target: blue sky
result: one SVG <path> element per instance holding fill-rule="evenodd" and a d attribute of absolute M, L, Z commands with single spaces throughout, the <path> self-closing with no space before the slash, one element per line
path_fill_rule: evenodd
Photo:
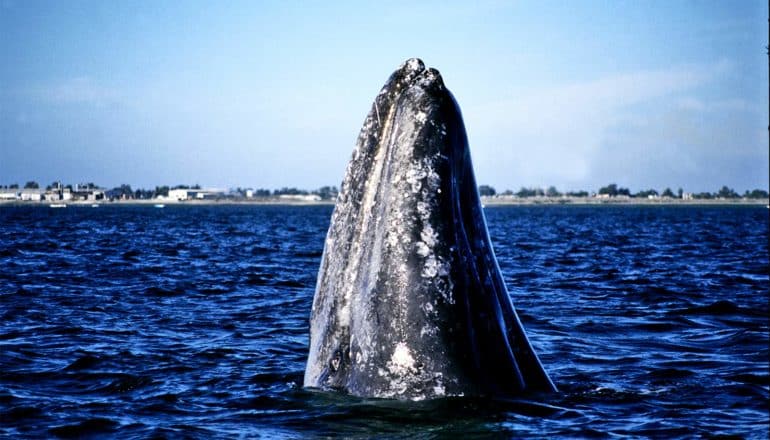
<path fill-rule="evenodd" d="M 393 70 L 405 59 L 416 56 L 440 70 L 463 110 L 478 181 L 501 189 L 553 185 L 563 190 L 594 189 L 611 182 L 634 189 L 682 187 L 687 191 L 714 191 L 725 184 L 739 190 L 768 187 L 767 1 L 469 2 L 337 2 L 231 1 L 63 2 L 0 0 L 0 185 L 36 179 L 42 183 L 92 181 L 107 187 L 125 183 L 138 187 L 185 183 L 221 187 L 316 187 L 339 184 L 362 123 L 376 93 Z"/>

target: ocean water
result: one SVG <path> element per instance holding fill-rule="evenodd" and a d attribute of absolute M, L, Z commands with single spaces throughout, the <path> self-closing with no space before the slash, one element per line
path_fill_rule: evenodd
<path fill-rule="evenodd" d="M 11 438 L 307 438 L 333 436 L 356 438 L 559 438 L 767 438 L 769 422 L 768 327 L 768 209 L 759 207 L 490 207 L 485 210 L 494 247 L 513 301 L 542 361 L 560 391 L 556 394 L 505 400 L 456 398 L 416 403 L 360 399 L 338 394 L 301 389 L 308 339 L 308 317 L 331 206 L 168 206 L 164 209 L 139 206 L 103 206 L 97 209 L 71 206 L 63 210 L 44 207 L 5 207 L 0 210 L 0 436 Z"/>

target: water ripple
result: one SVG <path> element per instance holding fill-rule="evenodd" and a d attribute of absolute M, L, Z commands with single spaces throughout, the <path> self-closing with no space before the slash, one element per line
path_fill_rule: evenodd
<path fill-rule="evenodd" d="M 448 399 L 418 403 L 362 399 L 331 393 L 310 392 L 301 388 L 307 344 L 309 310 L 331 207 L 169 206 L 163 210 L 141 207 L 105 206 L 101 210 L 3 207 L 0 217 L 0 436 L 19 438 L 177 438 L 298 438 L 336 436 L 364 438 L 531 437 L 767 438 L 770 389 L 768 370 L 768 217 L 765 208 L 691 207 L 518 207 L 485 210 L 500 265 L 521 318 L 560 393 L 516 400 Z"/>

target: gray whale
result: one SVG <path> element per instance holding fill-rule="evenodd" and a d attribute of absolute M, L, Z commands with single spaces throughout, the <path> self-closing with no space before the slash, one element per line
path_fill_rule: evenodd
<path fill-rule="evenodd" d="M 420 59 L 410 59 L 397 69 L 379 92 L 361 130 L 336 203 L 325 244 L 310 319 L 310 346 L 303 386 L 339 390 L 358 396 L 417 400 L 453 396 L 514 396 L 533 391 L 556 391 L 533 350 L 511 302 L 491 245 L 473 171 L 461 111 L 436 69 L 426 68 Z"/>

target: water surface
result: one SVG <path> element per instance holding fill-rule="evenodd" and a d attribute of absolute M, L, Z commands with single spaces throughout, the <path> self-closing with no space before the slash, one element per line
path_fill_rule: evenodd
<path fill-rule="evenodd" d="M 241 206 L 168 206 L 163 209 L 140 206 L 69 207 L 65 209 L 23 206 L 0 208 L 0 435 L 17 438 L 64 437 L 174 438 L 253 437 L 303 438 L 340 435 L 345 437 L 442 438 L 455 435 L 490 437 L 719 437 L 767 438 L 770 379 L 768 373 L 768 210 L 763 207 L 487 207 L 486 211 L 492 241 L 516 308 L 543 363 L 560 390 L 559 394 L 508 401 L 458 398 L 419 403 L 369 400 L 301 389 L 307 351 L 309 310 L 331 207 Z"/>

